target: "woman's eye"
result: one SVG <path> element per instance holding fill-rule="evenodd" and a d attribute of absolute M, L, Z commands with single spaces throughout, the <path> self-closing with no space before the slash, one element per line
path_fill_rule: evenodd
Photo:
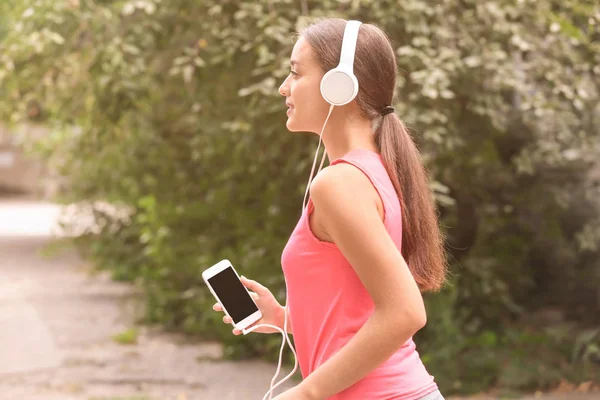
<path fill-rule="evenodd" d="M 289 72 L 293 75 L 298 75 L 297 72 L 292 70 L 292 71 Z"/>

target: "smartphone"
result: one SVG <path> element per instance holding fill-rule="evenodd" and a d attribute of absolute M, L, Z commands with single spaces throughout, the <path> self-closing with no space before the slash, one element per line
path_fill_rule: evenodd
<path fill-rule="evenodd" d="M 209 288 L 214 297 L 221 305 L 225 313 L 232 318 L 234 327 L 241 330 L 251 326 L 263 316 L 247 289 L 243 285 L 236 271 L 230 261 L 225 259 L 205 270 L 202 274 L 203 279 Z"/>

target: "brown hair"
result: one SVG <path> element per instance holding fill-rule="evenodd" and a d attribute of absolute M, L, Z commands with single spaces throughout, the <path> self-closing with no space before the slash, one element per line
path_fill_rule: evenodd
<path fill-rule="evenodd" d="M 446 269 L 446 260 L 444 250 L 444 240 L 439 227 L 434 199 L 429 187 L 429 180 L 419 152 L 402 120 L 394 113 L 381 117 L 381 111 L 392 104 L 398 70 L 394 51 L 387 35 L 377 26 L 370 24 L 361 24 L 355 53 L 354 73 L 359 83 L 359 92 L 356 99 L 364 117 L 376 122 L 381 118 L 381 122 L 375 131 L 377 146 L 400 201 L 402 213 L 402 253 L 420 289 L 424 291 L 438 290 L 445 281 Z M 337 66 L 339 62 L 343 37 L 346 21 L 341 18 L 317 19 L 297 33 L 311 45 L 318 64 L 325 72 Z"/>

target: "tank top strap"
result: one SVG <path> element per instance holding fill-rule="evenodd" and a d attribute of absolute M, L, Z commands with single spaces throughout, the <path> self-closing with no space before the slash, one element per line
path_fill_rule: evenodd
<path fill-rule="evenodd" d="M 381 155 L 373 151 L 365 149 L 356 149 L 347 153 L 343 156 L 332 161 L 330 165 L 334 165 L 345 162 L 353 165 L 367 175 L 372 181 L 375 180 L 382 175 L 387 175 L 384 166 L 382 162 Z"/>

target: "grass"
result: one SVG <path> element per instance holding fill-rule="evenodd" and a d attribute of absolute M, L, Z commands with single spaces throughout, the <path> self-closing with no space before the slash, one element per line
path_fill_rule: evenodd
<path fill-rule="evenodd" d="M 129 328 L 123 332 L 113 335 L 112 338 L 115 342 L 124 345 L 131 345 L 136 344 L 139 336 L 139 331 L 135 328 Z"/>

